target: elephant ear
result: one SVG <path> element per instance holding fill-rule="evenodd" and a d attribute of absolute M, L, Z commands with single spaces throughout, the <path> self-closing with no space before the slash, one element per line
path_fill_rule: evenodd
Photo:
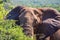
<path fill-rule="evenodd" d="M 20 11 L 25 7 L 21 6 L 18 6 L 16 7 L 9 12 L 9 13 L 12 12 L 16 13 L 20 13 Z"/>
<path fill-rule="evenodd" d="M 60 15 L 58 11 L 56 9 L 52 8 L 40 8 L 39 10 L 43 12 L 43 16 L 42 14 L 43 18 L 42 20 L 45 20 L 49 18 L 54 18 L 54 20 L 56 16 Z"/>
<path fill-rule="evenodd" d="M 6 16 L 5 19 L 9 19 L 18 20 L 19 18 L 20 13 L 21 15 L 21 10 L 25 7 L 19 6 L 16 7 L 9 12 Z"/>

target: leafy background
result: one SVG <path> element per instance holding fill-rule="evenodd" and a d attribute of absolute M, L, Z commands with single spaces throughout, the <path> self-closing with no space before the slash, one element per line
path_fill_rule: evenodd
<path fill-rule="evenodd" d="M 4 18 L 8 12 L 14 8 L 14 7 L 19 5 L 24 6 L 33 7 L 37 8 L 46 7 L 52 7 L 56 9 L 60 12 L 60 0 L 0 0 L 0 40 L 34 40 L 31 38 L 25 36 L 27 35 L 23 35 L 25 34 L 21 31 L 24 29 L 19 26 L 15 24 L 15 20 L 4 20 Z"/>

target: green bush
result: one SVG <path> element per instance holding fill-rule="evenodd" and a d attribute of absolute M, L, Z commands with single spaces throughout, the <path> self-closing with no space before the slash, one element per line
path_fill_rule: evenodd
<path fill-rule="evenodd" d="M 24 30 L 19 26 L 15 24 L 15 21 L 11 20 L 2 20 L 4 21 L 0 21 L 0 40 L 32 40 L 32 38 L 26 37 L 26 34 L 25 36 L 22 30 Z"/>
<path fill-rule="evenodd" d="M 23 28 L 19 27 L 21 26 L 16 25 L 14 20 L 4 20 L 4 18 L 9 11 L 8 11 L 4 9 L 4 5 L 2 0 L 0 0 L 0 40 L 32 40 L 32 38 L 30 38 L 25 35 L 24 36 L 23 29 Z"/>

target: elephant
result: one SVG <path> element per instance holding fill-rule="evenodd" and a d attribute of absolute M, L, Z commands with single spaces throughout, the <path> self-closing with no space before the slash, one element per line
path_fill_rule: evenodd
<path fill-rule="evenodd" d="M 59 18 L 57 19 L 57 16 L 60 16 L 59 12 L 55 9 L 54 8 L 31 8 L 31 7 L 23 7 L 23 6 L 18 6 L 12 9 L 5 17 L 4 19 L 6 20 L 6 19 L 9 19 L 9 20 L 18 20 L 15 22 L 17 25 L 20 25 L 23 28 L 23 31 L 25 35 L 33 38 L 34 36 L 36 36 L 36 40 L 45 40 L 48 36 L 51 36 L 53 33 L 55 33 L 59 28 L 58 28 L 58 25 L 55 25 L 55 24 L 52 25 L 52 24 L 45 22 L 46 20 L 48 20 L 48 19 L 53 19 L 51 20 L 53 23 L 56 21 L 58 22 L 58 24 L 60 23 L 57 21 Z M 51 26 L 57 26 L 52 28 Z M 52 21 L 52 20 L 54 20 Z M 56 20 L 55 20 L 56 19 Z M 54 21 L 54 22 L 53 22 Z M 49 25 L 49 26 L 48 25 Z M 51 26 L 50 26 L 51 25 Z M 60 26 L 60 25 L 59 25 Z M 52 31 L 52 32 L 51 32 Z M 51 32 L 51 33 L 50 32 Z M 36 34 L 36 35 L 35 35 Z"/>

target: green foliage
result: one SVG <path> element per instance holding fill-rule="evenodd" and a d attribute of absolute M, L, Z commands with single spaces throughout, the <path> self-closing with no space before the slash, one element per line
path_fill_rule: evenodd
<path fill-rule="evenodd" d="M 0 19 L 4 19 L 3 18 L 6 14 L 7 12 L 4 8 L 2 2 L 0 5 Z"/>
<path fill-rule="evenodd" d="M 4 9 L 4 4 L 2 3 L 4 2 L 0 3 L 0 40 L 32 40 L 32 38 L 30 38 L 25 35 L 24 36 L 23 29 L 23 28 L 19 27 L 21 26 L 16 25 L 14 20 L 4 20 L 4 18 L 9 11 L 8 11 Z M 0 2 L 1 2 L 1 1 L 0 0 Z M 11 8 L 11 7 L 10 6 L 10 8 Z"/>
<path fill-rule="evenodd" d="M 20 26 L 16 25 L 14 20 L 3 20 L 1 21 L 0 19 L 0 40 L 32 40 L 32 38 L 26 37 L 22 31 L 23 30 Z"/>

